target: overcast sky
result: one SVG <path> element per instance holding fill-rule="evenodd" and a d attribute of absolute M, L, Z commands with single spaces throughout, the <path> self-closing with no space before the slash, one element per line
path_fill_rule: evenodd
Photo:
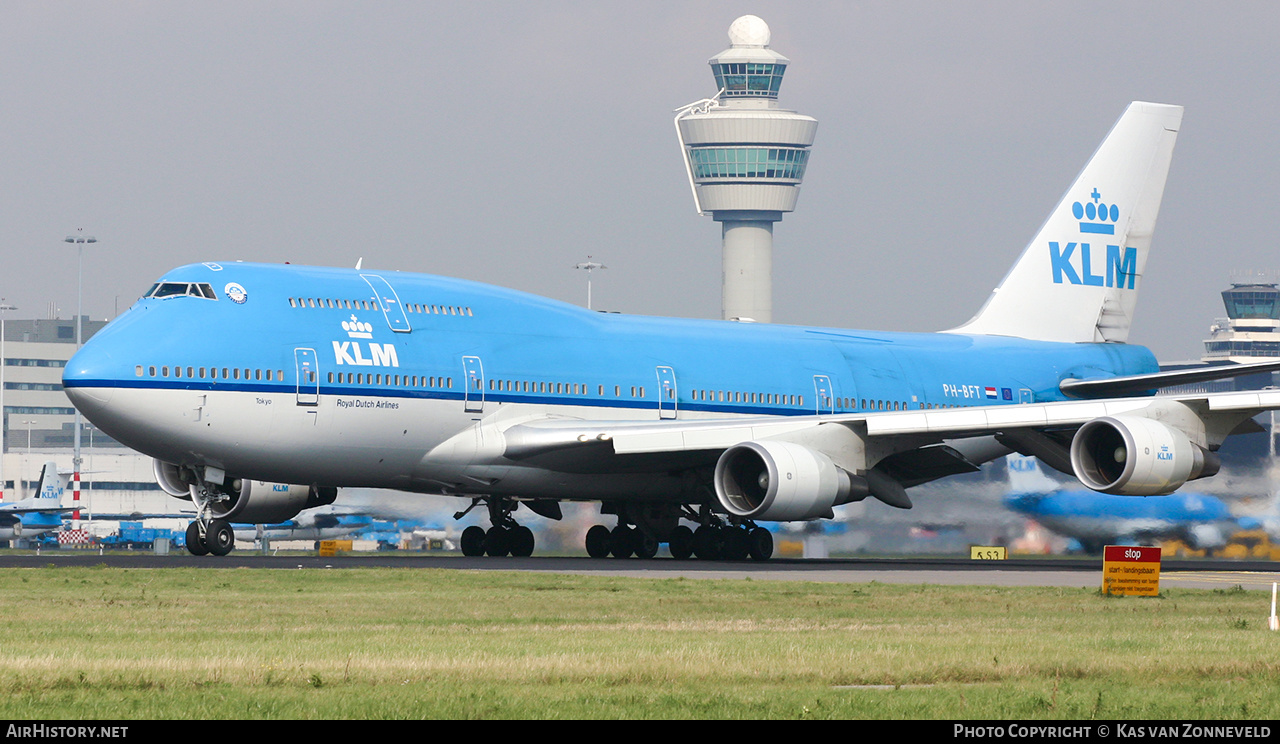
<path fill-rule="evenodd" d="M 0 296 L 21 308 L 7 317 L 73 316 L 76 299 L 76 250 L 61 241 L 80 228 L 100 241 L 84 253 L 84 311 L 99 319 L 121 312 L 166 269 L 194 261 L 237 259 L 319 264 L 436 273 L 484 281 L 585 304 L 586 276 L 571 267 L 591 255 L 609 268 L 594 275 L 595 307 L 635 313 L 717 318 L 720 310 L 720 225 L 695 213 L 672 123 L 673 109 L 716 92 L 707 59 L 728 46 L 727 29 L 735 17 L 752 12 L 770 24 L 774 49 L 791 59 L 779 103 L 820 121 L 798 208 L 775 227 L 775 322 L 928 332 L 958 325 L 975 313 L 1131 99 L 1181 104 L 1186 108 L 1131 339 L 1168 361 L 1197 357 L 1233 271 L 1280 269 L 1272 225 L 1280 194 L 1276 131 L 1280 124 L 1280 5 L 1273 2 L 629 2 L 239 2 L 0 0 Z"/>

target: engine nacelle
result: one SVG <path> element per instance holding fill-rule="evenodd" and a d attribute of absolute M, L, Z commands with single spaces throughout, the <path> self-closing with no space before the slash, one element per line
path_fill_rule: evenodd
<path fill-rule="evenodd" d="M 237 522 L 259 524 L 273 524 L 288 521 L 305 509 L 330 504 L 336 500 L 336 489 L 310 486 L 282 484 L 234 478 L 228 478 L 225 486 L 218 490 L 226 497 L 215 500 L 211 505 L 211 511 L 215 517 Z"/>
<path fill-rule="evenodd" d="M 1091 420 L 1079 428 L 1072 442 L 1070 457 L 1075 476 L 1088 488 L 1110 494 L 1143 496 L 1170 494 L 1187 481 L 1216 474 L 1220 465 L 1217 456 L 1193 443 L 1182 431 L 1145 417 L 1120 415 Z"/>
<path fill-rule="evenodd" d="M 282 484 L 227 477 L 222 484 L 209 484 L 215 495 L 209 509 L 214 517 L 243 523 L 272 524 L 290 520 L 303 510 L 333 503 L 338 495 L 335 488 Z M 191 469 L 156 459 L 152 463 L 157 484 L 169 495 L 188 500 L 194 500 L 192 492 L 199 487 L 199 479 Z"/>
<path fill-rule="evenodd" d="M 165 493 L 176 498 L 191 500 L 190 487 L 194 481 L 190 476 L 189 471 L 183 469 L 176 465 L 157 459 L 153 459 L 153 471 L 156 482 Z"/>
<path fill-rule="evenodd" d="M 751 519 L 777 521 L 808 520 L 832 516 L 832 507 L 865 497 L 868 493 L 865 484 L 834 464 L 826 455 L 801 445 L 781 441 L 764 440 L 744 442 L 729 448 L 720 456 L 715 470 L 714 481 L 717 498 L 722 507 L 732 515 Z"/>

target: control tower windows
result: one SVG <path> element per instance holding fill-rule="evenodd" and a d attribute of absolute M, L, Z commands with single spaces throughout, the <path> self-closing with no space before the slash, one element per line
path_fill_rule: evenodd
<path fill-rule="evenodd" d="M 689 150 L 695 178 L 700 180 L 714 178 L 770 178 L 802 180 L 810 151 L 802 148 L 758 147 L 697 147 Z"/>
<path fill-rule="evenodd" d="M 723 92 L 723 97 L 751 97 L 777 99 L 786 64 L 754 63 L 721 63 L 712 66 L 717 85 Z"/>

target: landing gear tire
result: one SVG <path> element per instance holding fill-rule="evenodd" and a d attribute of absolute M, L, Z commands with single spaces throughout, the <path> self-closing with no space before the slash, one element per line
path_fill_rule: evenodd
<path fill-rule="evenodd" d="M 212 519 L 206 529 L 205 542 L 210 553 L 217 556 L 224 556 L 230 553 L 234 547 L 235 538 L 233 529 L 228 521 L 221 519 Z"/>
<path fill-rule="evenodd" d="M 588 555 L 592 558 L 600 559 L 608 557 L 610 550 L 610 532 L 604 525 L 594 525 L 587 532 L 585 538 L 585 545 Z"/>
<path fill-rule="evenodd" d="M 200 533 L 198 522 L 194 521 L 189 524 L 186 533 L 186 547 L 189 553 L 195 556 L 203 556 L 208 554 L 209 550 L 202 535 Z"/>
<path fill-rule="evenodd" d="M 771 533 L 767 529 L 760 527 L 756 527 L 748 532 L 749 548 L 749 553 L 751 558 L 756 561 L 765 561 L 771 558 L 773 551 L 773 541 Z"/>
<path fill-rule="evenodd" d="M 687 560 L 693 556 L 695 539 L 693 530 L 683 525 L 678 525 L 672 532 L 668 541 L 668 549 L 672 557 L 678 560 Z"/>
<path fill-rule="evenodd" d="M 722 538 L 721 555 L 724 559 L 734 561 L 741 561 L 746 559 L 750 548 L 747 530 L 739 527 L 730 527 L 722 531 Z"/>
<path fill-rule="evenodd" d="M 721 530 L 704 524 L 694 531 L 694 554 L 698 558 L 704 560 L 714 560 L 721 557 Z"/>
<path fill-rule="evenodd" d="M 496 526 L 491 528 L 486 532 L 484 544 L 485 553 L 489 556 L 494 557 L 506 556 L 510 550 L 510 537 L 507 529 L 500 526 Z"/>
<path fill-rule="evenodd" d="M 535 537 L 531 529 L 525 526 L 518 526 L 508 531 L 510 554 L 514 557 L 530 557 L 534 551 L 535 545 Z"/>
<path fill-rule="evenodd" d="M 484 529 L 478 526 L 473 525 L 466 528 L 463 532 L 460 539 L 460 545 L 463 555 L 469 557 L 479 557 L 485 555 L 485 533 Z"/>
<path fill-rule="evenodd" d="M 610 532 L 609 547 L 610 554 L 616 558 L 627 558 L 631 556 L 635 550 L 637 540 L 631 528 L 624 525 L 619 525 Z"/>
<path fill-rule="evenodd" d="M 659 542 L 656 538 L 637 529 L 633 534 L 633 539 L 634 551 L 637 558 L 650 559 L 656 556 L 660 546 Z"/>

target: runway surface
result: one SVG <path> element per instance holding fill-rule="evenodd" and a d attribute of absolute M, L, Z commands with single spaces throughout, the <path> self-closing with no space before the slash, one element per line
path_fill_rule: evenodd
<path fill-rule="evenodd" d="M 31 568 L 53 566 L 102 566 L 149 569 L 175 567 L 218 569 L 243 568 L 289 570 L 333 570 L 376 567 L 385 568 L 488 571 L 502 570 L 662 579 L 777 580 L 855 583 L 891 583 L 961 585 L 1101 587 L 1102 559 L 1014 559 L 1003 561 L 972 561 L 956 558 L 917 558 L 777 559 L 762 563 L 717 561 L 678 561 L 669 558 L 641 559 L 592 559 L 584 557 L 467 558 L 452 554 L 433 555 L 394 553 L 321 557 L 310 555 L 266 555 L 242 550 L 225 557 L 195 557 L 181 552 L 159 557 L 148 553 L 107 553 L 67 550 L 39 554 L 0 554 L 0 568 Z M 1270 589 L 1273 582 L 1280 582 L 1280 564 L 1262 561 L 1169 560 L 1162 565 L 1161 587 Z"/>

